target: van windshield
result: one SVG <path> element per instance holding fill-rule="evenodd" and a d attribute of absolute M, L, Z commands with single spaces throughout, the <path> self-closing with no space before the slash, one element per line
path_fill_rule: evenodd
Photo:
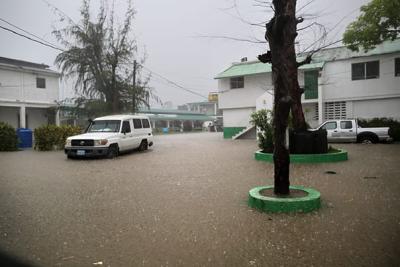
<path fill-rule="evenodd" d="M 92 122 L 87 132 L 119 132 L 121 120 L 96 120 Z"/>

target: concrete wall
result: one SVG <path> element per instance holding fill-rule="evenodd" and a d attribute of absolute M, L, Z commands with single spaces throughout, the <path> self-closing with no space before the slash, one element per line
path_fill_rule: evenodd
<path fill-rule="evenodd" d="M 34 129 L 38 127 L 43 125 L 47 125 L 49 121 L 47 114 L 48 113 L 46 109 L 36 108 L 28 108 L 26 109 L 27 119 L 27 128 Z"/>
<path fill-rule="evenodd" d="M 266 74 L 252 75 L 244 77 L 244 88 L 230 89 L 230 78 L 222 79 L 218 80 L 219 96 L 219 108 L 221 109 L 234 108 L 255 107 L 257 98 L 264 94 L 267 89 L 271 89 L 272 87 L 271 73 Z"/>
<path fill-rule="evenodd" d="M 1 122 L 5 122 L 9 124 L 15 128 L 19 128 L 18 121 L 19 108 L 13 107 L 4 107 L 0 106 L 0 120 Z"/>
<path fill-rule="evenodd" d="M 55 114 L 49 114 L 48 109 L 42 108 L 26 108 L 26 128 L 34 129 L 38 127 L 43 125 L 47 125 L 49 122 L 53 124 L 55 123 Z M 8 123 L 15 128 L 19 128 L 18 121 L 19 123 L 19 114 L 20 108 L 16 107 L 8 107 L 0 106 L 0 121 Z"/>
<path fill-rule="evenodd" d="M 315 103 L 309 103 L 305 104 L 302 104 L 303 108 L 303 110 L 306 122 L 313 128 L 315 128 L 319 125 L 318 118 L 318 114 L 317 116 L 318 111 L 317 104 Z"/>
<path fill-rule="evenodd" d="M 361 101 L 351 101 L 352 107 L 352 117 L 357 118 L 367 118 L 384 117 L 388 117 L 393 118 L 400 121 L 400 98 L 394 98 L 390 99 L 367 100 Z"/>
<path fill-rule="evenodd" d="M 59 100 L 59 80 L 58 76 L 53 75 L 39 72 L 37 73 L 21 70 L 12 70 L 0 68 L 0 99 L 10 101 L 33 102 L 50 103 L 54 103 Z M 46 88 L 36 88 L 36 77 L 42 78 L 46 78 Z"/>
<path fill-rule="evenodd" d="M 323 87 L 323 101 L 333 101 L 360 100 L 382 98 L 392 97 L 396 96 L 400 97 L 400 77 L 394 77 L 394 60 L 396 57 L 400 57 L 400 53 L 396 54 L 392 54 L 359 58 L 352 58 L 345 60 L 334 61 L 326 63 L 323 69 L 321 78 L 319 82 Z M 351 69 L 352 63 L 359 63 L 377 60 L 379 60 L 380 65 L 379 78 L 375 79 L 359 80 L 351 81 Z"/>
<path fill-rule="evenodd" d="M 250 114 L 255 111 L 255 106 L 254 108 L 250 108 L 230 109 L 224 109 L 223 112 L 223 126 L 226 127 L 246 127 L 250 125 Z"/>

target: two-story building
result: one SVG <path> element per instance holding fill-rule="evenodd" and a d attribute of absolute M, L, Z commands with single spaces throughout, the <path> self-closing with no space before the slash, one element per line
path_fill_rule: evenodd
<path fill-rule="evenodd" d="M 17 128 L 28 128 L 33 129 L 42 125 L 49 124 L 59 124 L 59 115 L 57 109 L 57 101 L 59 101 L 59 80 L 60 74 L 52 70 L 46 65 L 8 58 L 0 57 L 0 121 L 6 122 Z"/>
<path fill-rule="evenodd" d="M 310 64 L 301 66 L 298 73 L 299 83 L 305 91 L 302 97 L 303 108 L 307 122 L 314 127 L 326 120 L 331 119 L 385 117 L 400 120 L 400 39 L 393 41 L 388 41 L 367 52 L 363 51 L 355 52 L 343 47 L 324 49 L 313 55 L 313 59 Z M 250 120 L 250 115 L 253 111 L 263 108 L 272 109 L 273 101 L 273 85 L 271 75 L 271 65 L 255 61 L 244 61 L 239 63 L 234 63 L 224 71 L 217 75 L 219 92 L 219 107 L 223 110 L 224 138 L 230 138 L 251 129 Z M 299 55 L 299 62 L 305 55 Z"/>

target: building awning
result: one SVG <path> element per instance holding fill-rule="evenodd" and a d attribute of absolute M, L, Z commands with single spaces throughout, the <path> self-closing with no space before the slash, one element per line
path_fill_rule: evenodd
<path fill-rule="evenodd" d="M 257 61 L 251 61 L 253 62 L 235 63 L 230 67 L 221 73 L 216 76 L 215 79 L 219 79 L 226 78 L 242 76 L 252 75 L 272 72 L 272 69 L 271 64 L 265 64 L 261 62 Z M 302 70 L 313 69 L 319 69 L 323 67 L 324 63 L 325 62 L 312 62 L 314 63 L 307 64 L 300 67 L 298 68 Z"/>
<path fill-rule="evenodd" d="M 189 121 L 210 121 L 214 120 L 214 118 L 206 115 L 194 115 L 174 114 L 150 114 L 142 113 L 140 114 L 148 116 L 151 120 L 167 120 L 171 121 L 175 120 L 184 121 L 188 120 Z"/>

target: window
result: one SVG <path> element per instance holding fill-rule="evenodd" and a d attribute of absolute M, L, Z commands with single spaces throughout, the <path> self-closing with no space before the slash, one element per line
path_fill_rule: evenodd
<path fill-rule="evenodd" d="M 142 124 L 140 119 L 133 119 L 134 128 L 137 129 L 141 129 L 142 127 L 143 129 Z"/>
<path fill-rule="evenodd" d="M 321 128 L 327 130 L 333 130 L 337 128 L 337 123 L 335 122 L 328 122 L 321 127 Z"/>
<path fill-rule="evenodd" d="M 341 121 L 340 124 L 340 128 L 343 129 L 352 129 L 352 122 L 350 121 Z"/>
<path fill-rule="evenodd" d="M 36 81 L 36 88 L 46 88 L 46 82 L 45 78 L 38 78 L 37 76 Z"/>
<path fill-rule="evenodd" d="M 244 88 L 244 77 L 242 76 L 240 77 L 235 77 L 230 79 L 230 87 L 231 89 Z"/>
<path fill-rule="evenodd" d="M 352 64 L 352 80 L 357 80 L 372 79 L 379 78 L 379 61 L 369 61 L 371 62 L 356 63 Z"/>
<path fill-rule="evenodd" d="M 130 133 L 131 131 L 130 125 L 129 121 L 123 121 L 122 129 L 121 132 L 124 133 Z"/>
<path fill-rule="evenodd" d="M 399 77 L 400 75 L 400 58 L 395 58 L 395 69 L 394 73 L 395 71 L 395 76 Z"/>
<path fill-rule="evenodd" d="M 347 109 L 346 102 L 344 101 L 338 101 L 336 102 L 325 102 L 324 107 L 324 119 L 327 120 L 342 119 L 346 119 L 347 117 Z"/>
<path fill-rule="evenodd" d="M 150 128 L 150 124 L 148 120 L 146 119 L 142 119 L 142 122 L 143 128 Z"/>
<path fill-rule="evenodd" d="M 118 120 L 94 120 L 90 125 L 87 131 L 88 132 L 119 132 L 121 122 Z"/>

